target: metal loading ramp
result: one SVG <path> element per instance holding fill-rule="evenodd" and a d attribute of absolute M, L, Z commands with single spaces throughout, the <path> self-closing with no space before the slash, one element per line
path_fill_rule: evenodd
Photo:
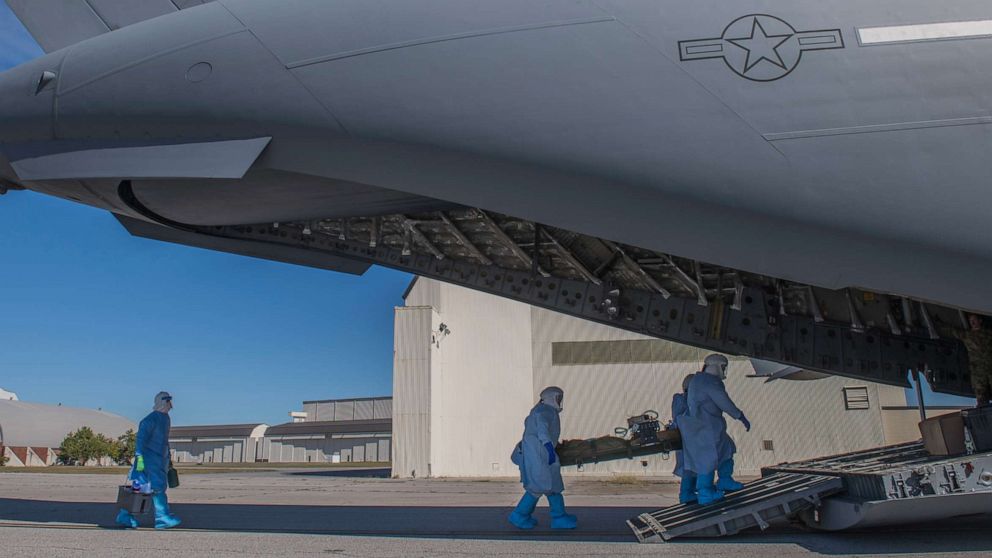
<path fill-rule="evenodd" d="M 674 506 L 653 512 L 643 514 L 627 522 L 641 543 L 659 543 L 678 537 L 713 537 L 731 535 L 752 527 L 766 529 L 772 522 L 790 517 L 806 509 L 818 506 L 822 498 L 835 494 L 843 490 L 843 481 L 839 477 L 796 473 L 775 473 L 759 480 L 747 483 L 742 490 L 728 494 L 724 500 L 705 506 L 695 504 Z"/>

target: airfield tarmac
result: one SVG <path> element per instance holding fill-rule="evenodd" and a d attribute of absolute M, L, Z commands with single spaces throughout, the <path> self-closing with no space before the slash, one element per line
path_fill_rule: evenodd
<path fill-rule="evenodd" d="M 704 556 L 737 558 L 843 556 L 988 556 L 992 548 L 992 515 L 956 519 L 932 524 L 854 533 L 814 533 L 792 526 L 773 527 L 770 531 L 709 540 L 687 540 L 655 545 L 639 545 L 625 524 L 627 518 L 676 502 L 677 485 L 657 480 L 577 481 L 568 482 L 567 503 L 580 520 L 580 529 L 568 532 L 550 531 L 545 505 L 535 514 L 542 525 L 530 532 L 515 531 L 503 519 L 520 494 L 520 484 L 507 480 L 392 480 L 384 469 L 285 469 L 273 471 L 236 471 L 183 475 L 182 486 L 169 492 L 174 512 L 184 520 L 181 528 L 166 533 L 152 530 L 125 531 L 113 528 L 117 475 L 0 473 L 0 556 L 132 556 L 143 551 L 155 556 L 373 556 L 377 557 L 546 556 Z"/>

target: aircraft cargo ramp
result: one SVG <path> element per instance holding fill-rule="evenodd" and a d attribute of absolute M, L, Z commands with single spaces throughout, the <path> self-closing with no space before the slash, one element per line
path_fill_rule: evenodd
<path fill-rule="evenodd" d="M 921 522 L 979 513 L 988 513 L 992 508 L 992 451 L 953 457 L 928 455 L 921 441 L 764 468 L 761 479 L 747 484 L 741 491 L 728 494 L 724 500 L 707 506 L 679 505 L 644 514 L 627 522 L 640 542 L 663 542 L 679 537 L 710 537 L 731 535 L 752 527 L 765 529 L 775 522 L 801 520 L 811 528 L 832 531 L 850 528 Z"/>

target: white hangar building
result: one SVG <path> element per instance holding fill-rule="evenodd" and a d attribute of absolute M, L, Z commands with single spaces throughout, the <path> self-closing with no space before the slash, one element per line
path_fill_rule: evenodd
<path fill-rule="evenodd" d="M 170 433 L 170 443 L 173 460 L 179 463 L 239 463 L 244 462 L 303 463 L 387 463 L 391 460 L 392 397 L 369 397 L 303 401 L 303 411 L 289 412 L 292 422 L 271 426 L 264 424 L 207 425 L 199 426 L 173 426 Z"/>
<path fill-rule="evenodd" d="M 180 463 L 248 463 L 262 461 L 263 441 L 268 425 L 264 424 L 238 424 L 233 425 L 184 426 L 171 427 L 169 441 L 173 461 Z"/>
<path fill-rule="evenodd" d="M 395 309 L 394 370 L 393 475 L 399 477 L 493 477 L 518 475 L 509 455 L 522 434 L 523 421 L 544 386 L 559 385 L 565 392 L 561 439 L 588 438 L 613 434 L 615 427 L 626 426 L 626 418 L 654 409 L 667 421 L 673 394 L 681 391 L 682 378 L 698 370 L 707 351 L 628 332 L 434 280 L 415 278 L 404 297 L 406 306 Z M 732 357 L 727 384 L 729 393 L 754 424 L 749 434 L 733 420 L 729 430 L 739 446 L 738 469 L 745 474 L 757 474 L 761 467 L 787 461 L 846 452 L 918 438 L 916 411 L 907 407 L 903 389 L 833 376 L 807 381 L 748 378 L 756 373 L 750 360 Z M 659 455 L 631 460 L 616 461 L 565 469 L 567 475 L 640 474 L 654 476 L 670 475 L 675 461 Z"/>

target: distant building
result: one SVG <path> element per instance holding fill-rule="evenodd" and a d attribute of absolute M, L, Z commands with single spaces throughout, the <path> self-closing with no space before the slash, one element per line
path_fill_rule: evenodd
<path fill-rule="evenodd" d="M 265 437 L 266 453 L 269 462 L 324 463 L 370 462 L 387 463 L 391 461 L 392 427 L 392 419 L 381 419 L 338 421 L 312 421 L 286 424 L 270 427 Z"/>
<path fill-rule="evenodd" d="M 0 400 L 8 400 L 17 401 L 18 398 L 16 393 L 6 391 L 0 388 Z"/>
<path fill-rule="evenodd" d="M 290 412 L 291 422 L 273 426 L 261 424 L 192 426 L 173 427 L 170 434 L 170 443 L 174 460 L 179 463 L 226 463 L 249 462 L 302 463 L 390 462 L 392 455 L 392 397 L 374 397 L 327 400 L 303 401 L 304 411 Z"/>
<path fill-rule="evenodd" d="M 7 466 L 49 466 L 57 461 L 57 451 L 66 436 L 83 427 L 89 427 L 96 433 L 115 439 L 129 430 L 136 429 L 136 425 L 126 418 L 103 411 L 26 402 L 15 400 L 0 399 L 0 452 L 8 459 Z"/>
<path fill-rule="evenodd" d="M 380 397 L 337 399 L 303 401 L 303 412 L 290 413 L 295 422 L 299 417 L 307 422 L 340 421 L 392 419 L 393 398 L 388 396 Z"/>
<path fill-rule="evenodd" d="M 422 277 L 412 283 L 404 298 L 407 306 L 395 310 L 394 345 L 394 477 L 510 477 L 518 475 L 518 468 L 510 462 L 511 451 L 521 437 L 524 419 L 544 387 L 555 384 L 565 390 L 562 439 L 582 439 L 614 434 L 614 428 L 626 426 L 626 418 L 654 409 L 667 422 L 673 394 L 681 391 L 682 378 L 698 370 L 708 351 L 641 335 Z M 750 377 L 756 373 L 750 359 L 730 357 L 728 390 L 754 426 L 749 434 L 735 421 L 730 420 L 730 432 L 738 445 L 737 466 L 745 474 L 757 474 L 762 466 L 825 455 L 837 454 L 919 438 L 916 410 L 907 410 L 903 388 L 832 376 L 806 381 L 778 380 Z M 605 475 L 620 474 L 671 475 L 674 457 L 657 455 L 643 458 L 607 462 L 566 469 L 566 475 Z"/>
<path fill-rule="evenodd" d="M 242 424 L 238 425 L 190 426 L 171 427 L 169 440 L 173 461 L 177 463 L 236 463 L 261 461 L 263 457 L 264 437 L 269 425 L 263 424 Z"/>

